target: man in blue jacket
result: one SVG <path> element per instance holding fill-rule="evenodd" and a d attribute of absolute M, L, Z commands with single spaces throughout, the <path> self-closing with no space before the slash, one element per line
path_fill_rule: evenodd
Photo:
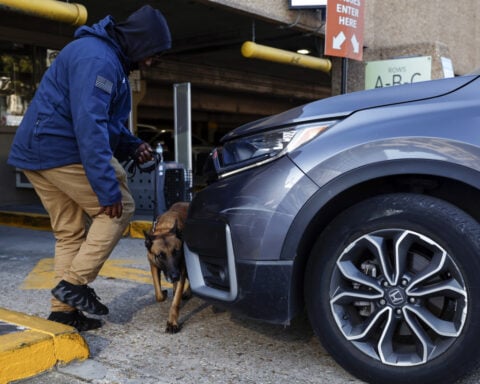
<path fill-rule="evenodd" d="M 98 315 L 108 315 L 108 308 L 100 302 L 93 289 L 88 286 L 97 276 L 102 266 L 121 237 L 135 209 L 134 202 L 127 185 L 126 173 L 118 162 L 133 156 L 140 164 L 152 159 L 150 146 L 131 134 L 125 125 L 131 108 L 130 91 L 128 79 L 129 72 L 140 65 L 149 65 L 153 57 L 171 47 L 171 36 L 166 20 L 159 11 L 145 5 L 118 24 L 110 15 L 90 27 L 84 26 L 77 29 L 73 41 L 64 47 L 45 74 L 16 133 L 8 159 L 9 164 L 23 170 L 36 191 L 49 215 L 56 240 L 54 266 L 57 285 L 52 289 L 50 320 L 74 326 L 81 331 L 100 328 L 102 320 L 85 316 L 83 312 Z M 87 220 L 90 224 L 87 232 Z"/>

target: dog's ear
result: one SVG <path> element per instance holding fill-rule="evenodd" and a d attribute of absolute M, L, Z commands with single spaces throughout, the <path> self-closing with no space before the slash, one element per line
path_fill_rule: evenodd
<path fill-rule="evenodd" d="M 153 243 L 153 239 L 152 238 L 148 232 L 144 230 L 145 242 L 145 247 L 150 251 L 151 248 Z"/>
<path fill-rule="evenodd" d="M 176 218 L 173 228 L 171 228 L 170 233 L 176 234 L 175 235 L 178 239 L 182 240 L 182 231 L 180 231 L 178 227 L 178 222 Z"/>

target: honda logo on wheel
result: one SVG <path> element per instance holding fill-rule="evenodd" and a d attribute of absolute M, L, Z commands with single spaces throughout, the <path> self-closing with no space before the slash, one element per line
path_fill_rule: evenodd
<path fill-rule="evenodd" d="M 396 288 L 388 292 L 388 296 L 390 301 L 393 305 L 398 305 L 404 302 L 404 297 L 400 289 Z"/>

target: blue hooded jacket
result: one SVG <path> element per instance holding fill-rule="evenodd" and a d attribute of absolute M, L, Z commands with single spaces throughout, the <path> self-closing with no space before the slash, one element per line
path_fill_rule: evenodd
<path fill-rule="evenodd" d="M 117 24 L 110 15 L 90 27 L 84 25 L 75 31 L 75 40 L 64 47 L 46 72 L 15 135 L 8 159 L 9 165 L 28 170 L 44 170 L 74 164 L 82 164 L 88 179 L 102 207 L 111 205 L 121 200 L 120 188 L 110 161 L 113 155 L 122 161 L 134 153 L 142 141 L 131 134 L 125 125 L 131 108 L 130 91 L 128 76 L 130 69 L 139 61 L 170 48 L 171 38 L 167 23 L 161 13 L 149 6 L 143 6 L 126 20 Z"/>

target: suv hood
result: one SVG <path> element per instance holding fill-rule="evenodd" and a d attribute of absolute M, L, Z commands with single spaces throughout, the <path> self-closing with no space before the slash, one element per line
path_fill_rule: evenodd
<path fill-rule="evenodd" d="M 451 92 L 467 84 L 478 76 L 463 76 L 452 78 L 421 82 L 385 88 L 362 91 L 326 98 L 303 105 L 272 116 L 243 125 L 228 133 L 221 139 L 222 143 L 238 137 L 248 135 L 273 128 L 277 128 L 294 124 L 306 123 L 315 120 L 335 119 L 345 117 L 359 110 L 437 97 Z"/>

